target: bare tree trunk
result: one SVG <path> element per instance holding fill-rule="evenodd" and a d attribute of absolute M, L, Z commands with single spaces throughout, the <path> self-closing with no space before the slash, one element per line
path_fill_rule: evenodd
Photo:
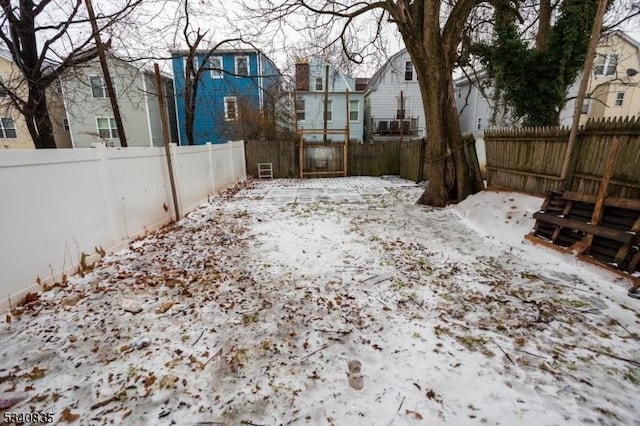
<path fill-rule="evenodd" d="M 447 57 L 437 25 L 434 31 L 425 34 L 422 45 L 406 38 L 405 43 L 414 62 L 414 66 L 420 87 L 425 110 L 427 135 L 426 157 L 427 165 L 428 186 L 418 201 L 419 204 L 425 204 L 441 207 L 451 202 L 458 202 L 483 188 L 481 177 L 473 175 L 469 172 L 468 162 L 478 159 L 467 159 L 454 98 L 451 63 Z"/>
<path fill-rule="evenodd" d="M 53 127 L 48 112 L 46 94 L 45 89 L 37 86 L 29 87 L 28 103 L 24 111 L 24 114 L 28 130 L 36 148 L 37 149 L 56 149 L 55 140 L 53 134 Z"/>
<path fill-rule="evenodd" d="M 540 0 L 539 16 L 538 31 L 536 38 L 536 45 L 537 49 L 542 51 L 546 50 L 548 43 L 549 33 L 551 25 L 552 9 L 551 4 L 551 0 Z"/>

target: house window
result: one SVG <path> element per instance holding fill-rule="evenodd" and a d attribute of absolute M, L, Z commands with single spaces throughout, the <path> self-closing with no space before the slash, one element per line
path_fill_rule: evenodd
<path fill-rule="evenodd" d="M 592 99 L 587 97 L 584 100 L 581 112 L 581 114 L 588 114 L 590 106 L 591 100 Z"/>
<path fill-rule="evenodd" d="M 332 122 L 332 107 L 333 101 L 329 100 L 327 101 L 326 112 L 326 121 L 330 122 L 331 120 Z"/>
<path fill-rule="evenodd" d="M 97 125 L 99 137 L 103 139 L 112 139 L 119 138 L 119 136 L 116 124 L 115 118 L 109 117 L 99 117 L 95 120 L 97 120 Z"/>
<path fill-rule="evenodd" d="M 618 92 L 616 96 L 615 105 L 615 106 L 620 107 L 622 106 L 624 101 L 624 97 L 625 93 L 623 92 Z"/>
<path fill-rule="evenodd" d="M 225 119 L 227 121 L 237 121 L 237 104 L 236 97 L 224 97 L 224 101 Z"/>
<path fill-rule="evenodd" d="M 235 72 L 236 76 L 248 76 L 249 74 L 249 57 L 247 56 L 239 56 L 235 57 Z"/>
<path fill-rule="evenodd" d="M 15 123 L 13 119 L 9 117 L 2 117 L 0 120 L 0 138 L 17 138 L 17 134 L 15 126 Z"/>
<path fill-rule="evenodd" d="M 405 73 L 404 80 L 407 81 L 412 81 L 413 79 L 413 64 L 410 62 L 406 62 L 405 67 Z"/>
<path fill-rule="evenodd" d="M 305 100 L 297 100 L 295 105 L 296 109 L 296 117 L 297 121 L 305 121 Z"/>
<path fill-rule="evenodd" d="M 69 120 L 67 118 L 63 118 L 63 127 L 65 131 L 70 131 L 70 129 Z"/>
<path fill-rule="evenodd" d="M 62 94 L 63 92 L 62 83 L 60 79 L 56 79 L 55 82 L 55 92 L 59 94 Z"/>
<path fill-rule="evenodd" d="M 104 98 L 108 97 L 108 94 L 106 86 L 106 82 L 104 78 L 100 76 L 89 76 L 90 84 L 93 98 Z M 114 92 L 116 91 L 116 87 L 112 82 Z"/>
<path fill-rule="evenodd" d="M 598 54 L 595 59 L 595 67 L 594 72 L 596 76 L 601 75 L 607 76 L 616 74 L 617 63 L 618 59 L 618 55 L 614 54 Z"/>
<path fill-rule="evenodd" d="M 5 83 L 3 78 L 0 74 L 0 97 L 6 97 L 8 92 L 7 93 L 7 89 L 4 87 L 4 83 Z"/>
<path fill-rule="evenodd" d="M 213 57 L 209 58 L 209 67 L 211 71 L 211 78 L 216 79 L 224 78 L 223 77 L 223 64 L 222 57 L 221 57 L 215 56 L 217 57 Z"/>
<path fill-rule="evenodd" d="M 322 91 L 323 89 L 323 80 L 321 77 L 317 77 L 316 79 L 315 77 L 315 90 L 318 91 Z"/>
<path fill-rule="evenodd" d="M 477 123 L 477 130 L 481 130 L 482 128 L 482 118 L 478 118 Z"/>
<path fill-rule="evenodd" d="M 359 121 L 359 108 L 360 102 L 357 100 L 353 100 L 349 101 L 349 121 L 355 122 Z"/>

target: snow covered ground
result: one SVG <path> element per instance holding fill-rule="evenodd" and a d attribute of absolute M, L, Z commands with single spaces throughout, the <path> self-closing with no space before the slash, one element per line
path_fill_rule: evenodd
<path fill-rule="evenodd" d="M 53 412 L 56 422 L 73 424 L 188 425 L 305 425 L 640 425 L 640 301 L 626 296 L 627 282 L 603 270 L 522 240 L 543 200 L 522 194 L 485 191 L 454 207 L 439 210 L 413 204 L 423 190 L 409 182 L 394 178 L 357 178 L 259 181 L 224 193 L 177 223 L 130 244 L 129 249 L 106 257 L 94 270 L 46 292 L 0 324 L 0 403 L 26 398 L 9 409 L 18 412 Z"/>

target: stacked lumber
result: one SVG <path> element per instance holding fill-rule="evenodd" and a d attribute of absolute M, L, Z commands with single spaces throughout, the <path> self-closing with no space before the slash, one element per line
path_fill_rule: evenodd
<path fill-rule="evenodd" d="M 640 270 L 640 200 L 609 197 L 599 198 L 595 195 L 590 195 L 573 192 L 551 192 L 545 200 L 540 211 L 534 214 L 536 221 L 533 235 L 556 246 L 566 247 L 605 265 L 632 274 Z M 640 285 L 634 285 L 632 291 L 636 290 Z"/>

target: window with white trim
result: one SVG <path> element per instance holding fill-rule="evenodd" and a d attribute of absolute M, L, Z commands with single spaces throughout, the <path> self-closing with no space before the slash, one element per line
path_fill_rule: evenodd
<path fill-rule="evenodd" d="M 296 110 L 296 117 L 297 121 L 305 121 L 306 116 L 305 111 L 305 100 L 298 99 L 296 102 L 295 106 Z"/>
<path fill-rule="evenodd" d="M 0 85 L 0 97 L 6 97 L 7 95 L 8 94 L 7 89 Z M 0 83 L 4 84 L 5 83 L 4 79 L 1 74 L 0 77 Z"/>
<path fill-rule="evenodd" d="M 596 76 L 601 75 L 606 76 L 615 75 L 617 66 L 618 58 L 618 54 L 597 54 L 595 59 L 595 63 L 594 72 Z"/>
<path fill-rule="evenodd" d="M 65 131 L 70 131 L 70 129 L 69 120 L 67 118 L 63 118 L 63 127 Z"/>
<path fill-rule="evenodd" d="M 224 105 L 225 121 L 237 121 L 237 101 L 236 97 L 224 97 Z"/>
<path fill-rule="evenodd" d="M 581 112 L 581 114 L 588 114 L 590 106 L 591 100 L 591 98 L 585 96 Z"/>
<path fill-rule="evenodd" d="M 13 118 L 9 117 L 2 117 L 0 120 L 0 138 L 7 139 L 12 138 L 17 138 L 17 134 Z"/>
<path fill-rule="evenodd" d="M 209 67 L 211 71 L 211 78 L 216 79 L 224 78 L 223 77 L 223 61 L 222 57 L 218 56 L 214 56 L 214 57 L 209 58 Z"/>
<path fill-rule="evenodd" d="M 413 79 L 413 66 L 412 62 L 407 61 L 405 64 L 405 71 L 404 80 L 407 81 L 412 81 Z"/>
<path fill-rule="evenodd" d="M 116 124 L 115 118 L 111 117 L 98 117 L 96 118 L 99 137 L 105 139 L 112 139 L 119 138 L 119 136 Z"/>
<path fill-rule="evenodd" d="M 323 78 L 321 77 L 316 77 L 315 80 L 315 90 L 318 91 L 322 91 L 323 89 Z"/>
<path fill-rule="evenodd" d="M 236 56 L 235 59 L 235 72 L 236 76 L 248 76 L 249 74 L 249 57 L 247 56 Z"/>
<path fill-rule="evenodd" d="M 103 77 L 99 76 L 89 76 L 90 85 L 93 98 L 104 98 L 108 97 L 108 94 L 106 85 L 106 81 Z M 117 93 L 115 83 L 114 85 L 112 81 L 113 90 Z"/>
<path fill-rule="evenodd" d="M 615 106 L 619 107 L 623 106 L 624 99 L 625 93 L 623 92 L 618 92 L 616 95 Z"/>
<path fill-rule="evenodd" d="M 359 121 L 359 110 L 360 104 L 359 100 L 350 100 L 349 103 L 349 121 L 351 122 L 355 122 Z"/>
<path fill-rule="evenodd" d="M 478 118 L 477 123 L 477 130 L 481 130 L 482 128 L 482 118 Z"/>
<path fill-rule="evenodd" d="M 63 92 L 62 83 L 60 79 L 56 79 L 55 82 L 55 92 L 59 94 L 62 94 Z"/>
<path fill-rule="evenodd" d="M 332 122 L 332 108 L 333 102 L 332 100 L 328 100 L 327 102 L 326 113 L 326 120 L 330 122 L 331 120 Z"/>

